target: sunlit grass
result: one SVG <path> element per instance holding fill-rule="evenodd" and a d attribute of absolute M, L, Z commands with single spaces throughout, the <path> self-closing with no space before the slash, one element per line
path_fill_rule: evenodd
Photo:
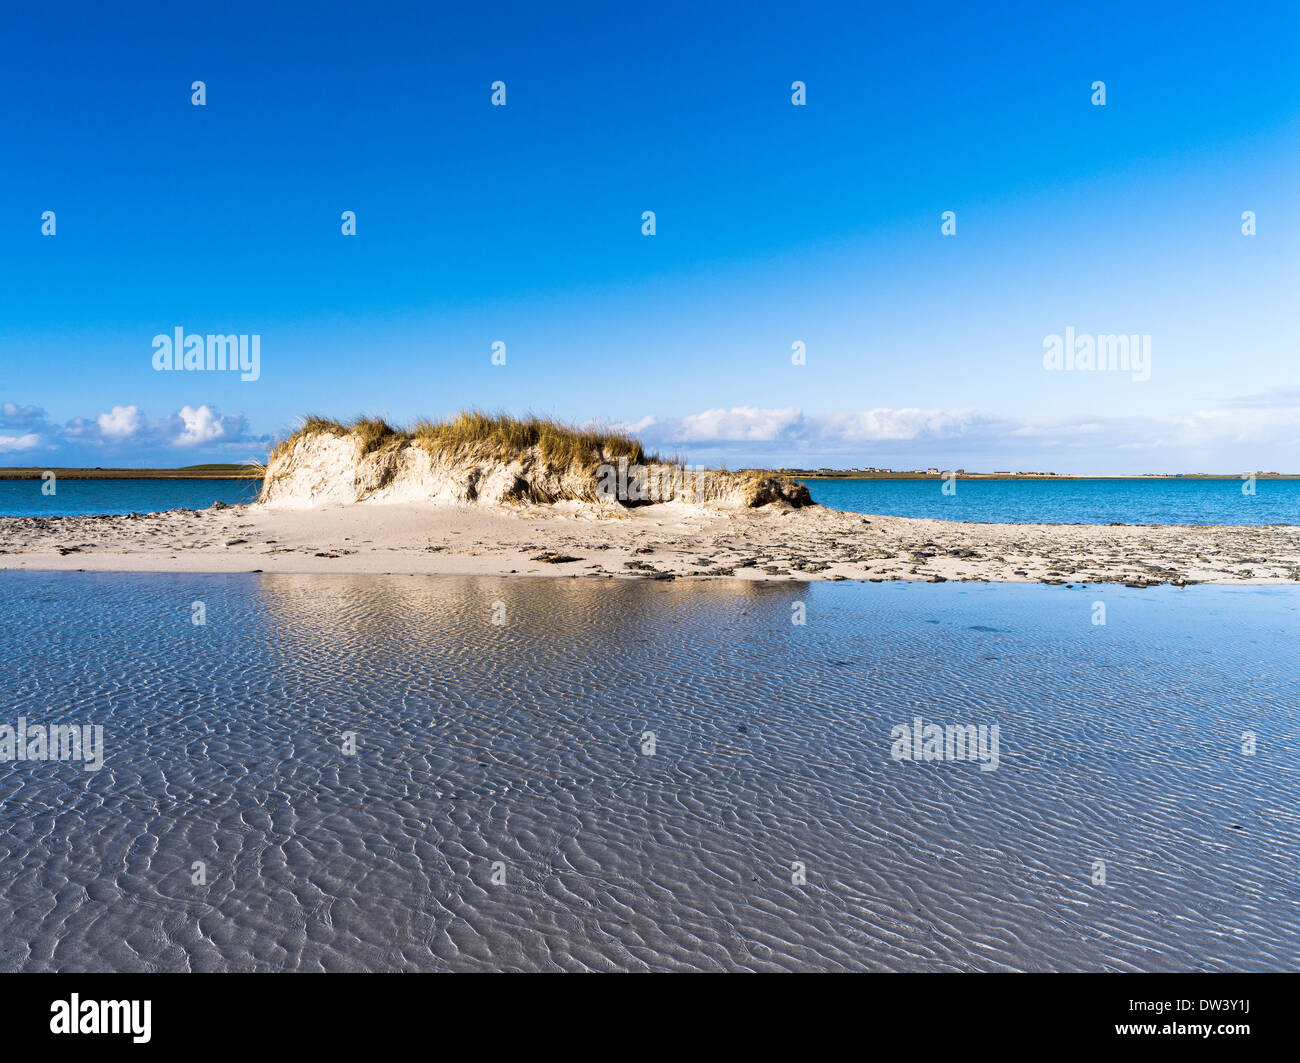
<path fill-rule="evenodd" d="M 650 464 L 661 461 L 660 456 L 647 453 L 638 439 L 616 427 L 580 426 L 553 419 L 533 416 L 516 417 L 505 413 L 490 414 L 480 410 L 467 410 L 442 420 L 419 419 L 411 428 L 396 428 L 377 416 L 359 416 L 348 423 L 311 414 L 304 418 L 302 426 L 272 449 L 271 461 L 285 454 L 300 438 L 323 433 L 338 437 L 356 436 L 363 456 L 387 446 L 413 442 L 426 448 L 432 455 L 467 456 L 508 462 L 534 450 L 542 460 L 557 467 L 573 467 L 594 470 L 602 463 L 627 458 L 629 463 Z"/>

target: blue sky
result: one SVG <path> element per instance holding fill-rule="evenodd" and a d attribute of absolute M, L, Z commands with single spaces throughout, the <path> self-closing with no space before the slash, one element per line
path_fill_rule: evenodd
<path fill-rule="evenodd" d="M 1300 17 L 1292 5 L 967 5 L 672 4 L 464 5 L 133 5 L 132 11 L 53 3 L 11 10 L 0 46 L 0 464 L 173 465 L 257 457 L 303 413 L 382 413 L 397 422 L 471 406 L 631 424 L 655 446 L 706 462 L 1052 469 L 1064 472 L 1300 470 L 1299 362 Z M 154 370 L 152 339 L 174 331 L 260 335 L 260 376 Z M 1044 337 L 1075 332 L 1151 336 L 1151 376 L 1043 369 Z M 491 83 L 506 82 L 506 107 L 491 106 Z M 357 236 L 341 235 L 344 210 L 356 211 Z M 807 106 L 791 105 L 793 81 L 806 82 Z M 957 235 L 941 235 L 942 212 L 956 212 Z M 191 105 L 193 81 L 206 82 L 206 106 Z M 1257 235 L 1241 234 L 1245 210 L 1256 212 Z M 55 211 L 56 235 L 42 235 L 42 212 Z M 806 344 L 807 365 L 791 364 L 792 343 Z M 645 210 L 656 212 L 656 235 L 641 234 Z M 1096 80 L 1106 82 L 1106 106 L 1090 102 Z M 490 364 L 495 341 L 506 343 L 506 365 Z"/>

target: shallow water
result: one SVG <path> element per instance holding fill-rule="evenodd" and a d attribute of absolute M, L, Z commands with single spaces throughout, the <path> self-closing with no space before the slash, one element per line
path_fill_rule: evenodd
<path fill-rule="evenodd" d="M 56 516 L 98 514 L 150 513 L 178 509 L 205 509 L 218 500 L 232 506 L 255 501 L 261 486 L 261 481 L 237 480 L 85 480 L 61 479 L 55 481 L 53 494 L 44 494 L 41 480 L 0 481 L 0 516 Z"/>
<path fill-rule="evenodd" d="M 1215 525 L 1300 524 L 1300 480 L 1256 480 L 1254 494 L 1242 494 L 1242 481 L 1231 479 L 1197 480 L 1178 479 L 1019 481 L 958 480 L 956 494 L 944 496 L 940 479 L 805 480 L 814 500 L 827 507 L 855 512 L 960 521 L 1023 523 L 1148 524 L 1153 523 Z M 203 509 L 218 501 L 233 505 L 255 501 L 260 488 L 260 481 L 177 480 L 72 481 L 58 481 L 55 496 L 42 495 L 41 481 L 0 481 L 0 516 L 47 516 L 160 512 L 178 508 Z"/>
<path fill-rule="evenodd" d="M 957 478 L 954 493 L 945 496 L 941 478 L 921 479 L 804 480 L 815 502 L 828 507 L 862 513 L 987 523 L 1177 524 L 1226 525 L 1300 524 L 1300 480 L 1257 479 L 1251 493 L 1243 493 L 1242 479 L 1186 479 L 976 480 Z"/>
<path fill-rule="evenodd" d="M 1282 588 L 1083 588 L 962 584 L 770 584 L 395 577 L 0 573 L 0 721 L 104 724 L 108 757 L 98 773 L 75 763 L 0 762 L 0 970 L 558 969 L 1217 970 L 1294 968 L 1300 961 L 1297 590 Z M 890 729 L 919 715 L 929 722 L 1000 725 L 1000 765 L 891 760 Z M 1255 756 L 1240 753 L 1242 732 L 1258 733 Z M 340 751 L 346 731 L 359 736 L 356 756 Z M 1095 601 L 1107 604 L 1106 625 L 1092 624 Z M 793 863 L 806 865 L 806 885 L 791 884 Z M 1093 885 L 1095 860 L 1105 860 L 1106 885 Z M 195 861 L 206 863 L 207 885 L 193 884 Z"/>

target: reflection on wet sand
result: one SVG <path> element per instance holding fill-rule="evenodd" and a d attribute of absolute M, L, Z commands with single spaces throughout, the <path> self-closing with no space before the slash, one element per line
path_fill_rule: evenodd
<path fill-rule="evenodd" d="M 1267 758 L 1237 755 L 1236 735 L 1266 728 L 1279 755 L 1292 757 L 1300 680 L 1286 668 L 1300 595 L 1282 590 L 1111 591 L 1111 625 L 1091 628 L 1089 592 L 1040 587 L 545 580 L 429 577 L 2 575 L 11 622 L 0 629 L 0 715 L 105 725 L 106 764 L 94 774 L 71 764 L 0 764 L 0 967 L 7 969 L 1040 969 L 1281 968 L 1300 960 L 1291 871 L 1300 848 L 1283 810 L 1295 804 L 1294 780 Z M 890 758 L 891 727 L 925 721 L 1000 725 L 1002 757 L 995 771 L 957 763 L 899 763 Z M 1205 609 L 1217 616 L 1213 648 L 1202 638 Z M 1093 884 L 1094 861 L 1107 862 L 1109 885 Z M 206 625 L 190 624 L 193 602 L 205 603 Z"/>

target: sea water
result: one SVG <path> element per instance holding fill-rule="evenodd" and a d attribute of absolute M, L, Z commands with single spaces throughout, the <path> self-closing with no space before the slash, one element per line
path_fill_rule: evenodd
<path fill-rule="evenodd" d="M 944 494 L 941 478 L 924 479 L 806 480 L 814 501 L 831 508 L 859 512 L 960 521 L 1030 523 L 1300 524 L 1300 480 L 1179 479 L 1014 481 L 956 480 L 954 494 Z M 202 509 L 217 501 L 232 505 L 254 501 L 260 489 L 260 481 L 218 480 L 58 480 L 55 495 L 43 495 L 40 481 L 0 481 L 0 516 L 54 516 L 74 514 L 156 512 L 179 508 Z"/>
<path fill-rule="evenodd" d="M 805 481 L 815 502 L 827 507 L 861 513 L 989 523 L 1180 524 L 1213 525 L 1300 524 L 1300 480 L 1262 479 L 1251 481 L 1230 478 L 1198 479 L 1170 478 L 1049 480 L 982 480 L 957 478 L 945 494 L 942 478 L 917 479 L 812 479 Z"/>

